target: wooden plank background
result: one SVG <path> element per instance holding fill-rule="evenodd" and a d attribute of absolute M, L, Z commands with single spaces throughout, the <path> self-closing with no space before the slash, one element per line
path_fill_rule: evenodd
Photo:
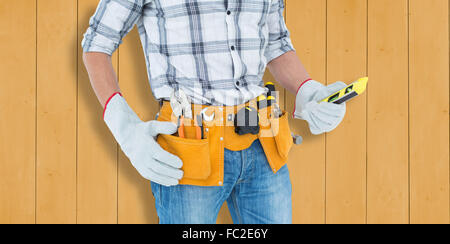
<path fill-rule="evenodd" d="M 327 135 L 313 136 L 308 132 L 306 122 L 290 120 L 292 130 L 304 136 L 305 143 L 292 149 L 289 164 L 293 186 L 293 223 L 450 223 L 449 106 L 449 0 L 286 0 L 286 20 L 297 52 L 314 79 L 327 83 L 339 80 L 350 82 L 367 74 L 370 78 L 368 92 L 348 104 L 348 113 L 340 128 Z M 99 0 L 0 0 L 0 133 L 0 223 L 158 223 L 149 183 L 140 177 L 120 150 L 102 120 L 102 110 L 91 88 L 81 58 L 80 41 Z M 112 58 L 124 95 L 139 115 L 146 120 L 152 119 L 157 111 L 157 105 L 151 94 L 145 71 L 145 63 L 137 32 L 134 28 Z M 293 109 L 294 95 L 282 90 L 282 101 L 288 112 Z M 218 223 L 232 223 L 225 204 L 219 216 Z M 273 80 L 268 73 L 264 80 Z"/>

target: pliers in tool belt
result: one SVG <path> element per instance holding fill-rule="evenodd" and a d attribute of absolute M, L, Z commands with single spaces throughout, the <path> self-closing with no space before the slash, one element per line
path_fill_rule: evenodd
<path fill-rule="evenodd" d="M 184 127 L 184 118 L 192 119 L 192 113 L 191 104 L 187 96 L 184 92 L 184 91 L 180 89 L 176 94 L 175 90 L 171 95 L 170 99 L 170 103 L 174 116 L 178 118 L 178 136 L 182 138 L 185 138 Z"/>

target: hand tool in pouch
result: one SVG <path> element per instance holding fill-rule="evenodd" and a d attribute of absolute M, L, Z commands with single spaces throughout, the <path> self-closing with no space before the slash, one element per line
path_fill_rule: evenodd
<path fill-rule="evenodd" d="M 321 102 L 326 102 L 338 104 L 341 104 L 363 93 L 366 89 L 368 81 L 368 77 L 364 77 L 359 79 L 355 82 L 349 85 L 345 88 L 341 90 L 322 100 Z"/>
<path fill-rule="evenodd" d="M 184 127 L 184 115 L 181 115 L 178 120 L 178 125 L 177 123 L 178 129 L 178 136 L 181 138 L 185 138 Z"/>
<path fill-rule="evenodd" d="M 212 122 L 214 120 L 215 116 L 215 112 L 213 111 L 214 112 L 210 115 L 207 115 L 206 112 L 208 111 L 209 107 L 207 107 L 203 109 L 200 114 L 202 115 L 202 119 L 207 122 Z"/>
<path fill-rule="evenodd" d="M 277 99 L 277 94 L 276 89 L 274 83 L 270 82 L 267 82 L 265 86 L 269 90 L 267 96 L 263 95 L 261 95 L 258 99 L 258 106 L 261 110 L 261 108 L 265 108 L 267 106 L 272 106 L 272 113 L 275 119 L 276 118 L 280 118 L 283 114 L 283 113 L 278 104 L 276 103 Z M 292 133 L 292 136 L 294 144 L 298 145 L 302 144 L 303 140 L 304 139 L 300 136 Z"/>
<path fill-rule="evenodd" d="M 178 123 L 177 121 L 178 129 L 178 136 L 182 138 L 185 138 L 184 127 L 184 118 L 192 119 L 192 112 L 191 105 L 187 96 L 184 92 L 184 91 L 180 89 L 177 93 L 175 91 L 171 94 L 170 101 L 170 105 L 171 105 L 174 116 L 178 118 Z"/>
<path fill-rule="evenodd" d="M 196 117 L 196 122 L 195 120 L 196 128 L 196 138 L 199 140 L 204 139 L 203 124 L 203 116 L 202 114 L 198 114 Z"/>
<path fill-rule="evenodd" d="M 270 82 L 267 82 L 265 86 L 268 90 L 268 91 L 267 95 L 263 95 L 259 96 L 257 100 L 258 102 L 258 108 L 261 109 L 272 106 L 272 115 L 276 118 L 278 118 L 282 116 L 282 111 L 277 103 L 277 98 L 278 96 L 274 83 Z"/>
<path fill-rule="evenodd" d="M 202 110 L 200 113 L 196 115 L 194 123 L 196 128 L 196 138 L 200 140 L 203 139 L 207 139 L 205 138 L 204 127 L 203 122 L 211 122 L 214 120 L 215 116 L 215 112 L 213 111 L 214 112 L 210 115 L 207 115 L 206 112 L 207 112 L 209 108 L 207 107 L 203 109 Z"/>

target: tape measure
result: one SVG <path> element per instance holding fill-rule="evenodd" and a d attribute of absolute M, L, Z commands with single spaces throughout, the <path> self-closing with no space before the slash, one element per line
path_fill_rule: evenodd
<path fill-rule="evenodd" d="M 235 128 L 235 133 L 239 134 L 237 135 L 242 135 L 251 134 L 255 135 L 259 134 L 260 129 L 259 122 L 259 117 L 258 110 L 255 108 L 248 106 L 243 107 L 245 108 L 240 109 L 236 115 L 235 116 L 234 124 Z"/>
<path fill-rule="evenodd" d="M 363 93 L 366 89 L 369 77 L 365 77 L 359 79 L 355 82 L 349 85 L 345 88 L 335 93 L 321 101 L 322 102 L 326 102 L 338 104 L 341 104 Z"/>

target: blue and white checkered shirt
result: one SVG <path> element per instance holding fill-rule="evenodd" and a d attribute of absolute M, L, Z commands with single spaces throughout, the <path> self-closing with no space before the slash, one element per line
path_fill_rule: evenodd
<path fill-rule="evenodd" d="M 149 79 L 153 94 L 158 99 L 168 99 L 173 90 L 183 89 L 193 103 L 216 105 L 238 105 L 257 97 L 266 91 L 262 79 L 268 62 L 286 52 L 294 50 L 289 35 L 283 16 L 284 4 L 283 0 L 101 0 L 94 15 L 90 20 L 90 24 L 82 42 L 83 52 L 101 52 L 111 55 L 121 43 L 124 36 L 137 24 L 145 56 Z"/>

